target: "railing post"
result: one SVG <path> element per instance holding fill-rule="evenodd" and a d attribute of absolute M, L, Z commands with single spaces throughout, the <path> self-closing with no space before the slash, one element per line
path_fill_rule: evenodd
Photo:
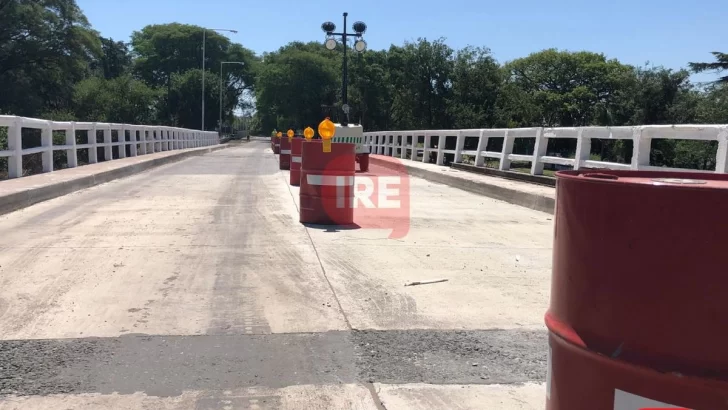
<path fill-rule="evenodd" d="M 111 125 L 107 124 L 103 130 L 104 140 L 104 154 L 105 160 L 109 161 L 113 159 L 113 153 L 111 143 L 112 145 L 112 136 Z"/>
<path fill-rule="evenodd" d="M 591 138 L 585 137 L 583 136 L 584 128 L 579 126 L 577 133 L 577 141 L 576 150 L 573 169 L 578 171 L 582 166 L 585 161 L 589 160 L 591 151 Z"/>
<path fill-rule="evenodd" d="M 149 153 L 152 154 L 156 152 L 157 150 L 157 143 L 158 131 L 153 127 L 148 127 L 149 149 Z"/>
<path fill-rule="evenodd" d="M 139 154 L 144 156 L 147 152 L 147 131 L 145 126 L 140 126 L 139 129 L 139 147 L 140 151 Z"/>
<path fill-rule="evenodd" d="M 130 157 L 134 157 L 138 155 L 138 127 L 134 126 L 133 125 L 130 129 Z"/>
<path fill-rule="evenodd" d="M 400 159 L 406 159 L 407 155 L 408 144 L 407 143 L 409 135 L 405 133 L 402 137 L 402 147 L 400 153 Z"/>
<path fill-rule="evenodd" d="M 724 126 L 719 129 L 717 137 L 718 144 L 718 148 L 716 154 L 716 167 L 715 171 L 718 173 L 728 173 L 728 126 Z"/>
<path fill-rule="evenodd" d="M 488 138 L 485 134 L 485 130 L 481 129 L 479 133 L 479 137 L 476 156 L 475 158 L 474 165 L 480 167 L 484 166 L 485 157 L 482 153 L 487 149 Z"/>
<path fill-rule="evenodd" d="M 544 135 L 544 130 L 542 126 L 536 129 L 535 143 L 533 157 L 531 167 L 531 175 L 542 175 L 544 168 L 544 163 L 539 159 L 547 154 L 548 139 Z"/>
<path fill-rule="evenodd" d="M 651 138 L 643 135 L 643 126 L 637 126 L 633 128 L 633 155 L 631 161 L 631 168 L 634 170 L 639 170 L 641 166 L 649 165 L 651 145 Z"/>
<path fill-rule="evenodd" d="M 512 152 L 514 144 L 515 138 L 511 136 L 509 130 L 506 130 L 504 138 L 502 151 L 499 166 L 499 170 L 509 170 L 511 163 L 509 156 Z"/>
<path fill-rule="evenodd" d="M 159 131 L 160 137 L 160 151 L 167 151 L 168 147 L 167 146 L 166 129 L 160 127 L 158 133 Z"/>
<path fill-rule="evenodd" d="M 91 128 L 91 130 L 87 131 L 88 141 L 89 146 L 88 151 L 89 164 L 98 163 L 97 128 L 97 123 L 94 122 Z"/>
<path fill-rule="evenodd" d="M 423 148 L 423 155 L 422 162 L 424 163 L 428 163 L 429 161 L 429 154 L 431 139 L 432 135 L 428 132 L 425 132 Z"/>
<path fill-rule="evenodd" d="M 16 117 L 13 122 L 13 125 L 8 128 L 8 146 L 9 150 L 14 152 L 13 156 L 9 157 L 8 162 L 8 174 L 9 178 L 17 178 L 22 177 L 23 172 L 22 161 L 22 117 Z"/>
<path fill-rule="evenodd" d="M 76 122 L 71 122 L 70 126 L 65 132 L 65 145 L 72 147 L 66 149 L 67 163 L 68 168 L 78 167 L 78 160 L 76 144 Z"/>
<path fill-rule="evenodd" d="M 117 132 L 118 132 L 118 143 L 119 141 L 118 149 L 118 153 L 119 159 L 126 158 L 126 147 L 127 145 L 126 140 L 126 136 L 127 126 L 123 123 L 121 127 Z"/>
<path fill-rule="evenodd" d="M 41 142 L 44 149 L 42 153 L 42 162 L 43 172 L 53 172 L 53 145 L 52 134 L 53 136 L 52 122 L 48 121 L 46 126 L 42 129 L 41 134 Z"/>
<path fill-rule="evenodd" d="M 443 165 L 444 163 L 444 155 L 445 143 L 447 138 L 447 134 L 443 134 L 442 132 L 438 138 L 437 156 L 436 163 L 438 165 Z M 460 135 L 460 131 L 459 130 L 456 135 Z"/>
<path fill-rule="evenodd" d="M 463 157 L 462 151 L 464 150 L 464 146 L 465 138 L 463 134 L 462 130 L 458 132 L 458 133 L 456 141 L 456 145 L 454 159 L 453 163 L 461 163 L 462 161 L 462 155 Z"/>

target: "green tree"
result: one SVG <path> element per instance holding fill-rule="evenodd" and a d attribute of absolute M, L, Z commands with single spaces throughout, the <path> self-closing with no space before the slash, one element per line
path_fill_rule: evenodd
<path fill-rule="evenodd" d="M 407 43 L 402 47 L 392 46 L 389 50 L 389 57 L 390 79 L 393 85 L 392 120 L 396 128 L 403 129 L 445 129 L 451 127 L 452 123 L 447 113 L 447 103 L 452 90 L 452 73 L 453 65 L 452 58 L 454 51 L 440 39 L 431 42 L 425 39 L 419 39 L 414 43 Z"/>
<path fill-rule="evenodd" d="M 200 69 L 173 74 L 170 87 L 166 97 L 161 102 L 160 106 L 162 111 L 173 113 L 170 121 L 172 125 L 187 128 L 200 128 L 201 108 L 199 97 L 202 92 L 202 73 Z M 218 105 L 219 99 L 219 76 L 213 73 L 207 73 L 205 77 L 205 95 L 206 101 L 205 120 L 206 124 L 216 124 L 219 116 Z"/>
<path fill-rule="evenodd" d="M 131 44 L 133 48 L 134 66 L 134 73 L 151 87 L 164 89 L 166 93 L 159 114 L 159 122 L 194 128 L 200 128 L 200 116 L 195 120 L 190 114 L 193 102 L 198 102 L 201 94 L 201 69 L 203 29 L 197 26 L 173 23 L 161 25 L 150 25 L 132 34 Z M 254 53 L 239 44 L 232 43 L 225 37 L 213 31 L 207 31 L 205 38 L 206 50 L 206 128 L 212 128 L 218 123 L 219 111 L 211 108 L 218 107 L 219 94 L 208 93 L 209 90 L 219 91 L 219 82 L 208 86 L 208 81 L 219 81 L 220 63 L 224 61 L 242 62 L 242 65 L 225 65 L 224 70 L 224 78 L 226 90 L 223 109 L 225 118 L 231 118 L 233 109 L 238 106 L 239 99 L 245 92 L 253 89 L 256 67 L 258 62 Z M 193 86 L 190 82 L 196 74 L 199 82 L 197 94 L 178 95 L 184 90 L 192 92 Z M 189 102 L 182 102 L 181 98 L 188 98 Z M 175 106 L 186 111 L 175 111 Z"/>
<path fill-rule="evenodd" d="M 366 130 L 383 130 L 390 129 L 392 98 L 393 89 L 389 79 L 389 69 L 386 51 L 369 51 L 353 56 L 349 69 L 349 105 L 353 108 L 349 119 L 360 123 Z"/>
<path fill-rule="evenodd" d="M 336 104 L 339 79 L 337 62 L 328 54 L 324 54 L 319 50 L 311 51 L 305 49 L 310 46 L 298 43 L 282 49 L 275 53 L 266 54 L 257 78 L 255 91 L 258 114 L 262 129 L 267 130 L 275 128 L 282 129 L 297 127 L 314 126 L 321 121 L 323 114 L 322 105 L 329 106 Z"/>
<path fill-rule="evenodd" d="M 663 67 L 634 68 L 631 75 L 625 79 L 621 88 L 615 94 L 615 98 L 610 101 L 608 112 L 608 119 L 601 121 L 607 125 L 671 124 L 694 121 L 697 102 L 696 97 L 696 92 L 689 80 L 689 73 L 685 70 L 674 71 Z"/>
<path fill-rule="evenodd" d="M 97 33 L 91 29 L 89 23 L 74 0 L 5 0 L 0 5 L 0 72 L 0 112 L 29 116 L 37 116 L 46 111 L 64 109 L 70 106 L 75 83 L 88 75 L 90 62 L 101 54 L 100 43 Z"/>
<path fill-rule="evenodd" d="M 696 72 L 715 71 L 720 72 L 724 71 L 728 71 L 728 53 L 712 52 L 713 56 L 714 56 L 716 61 L 709 63 L 696 63 L 694 62 L 688 63 L 690 69 Z M 719 83 L 728 84 L 728 76 L 722 76 L 716 81 Z"/>
<path fill-rule="evenodd" d="M 631 67 L 622 64 L 615 60 L 607 60 L 603 54 L 588 52 L 572 52 L 549 49 L 513 61 L 506 65 L 510 81 L 532 97 L 540 112 L 540 123 L 532 125 L 555 126 L 580 126 L 593 124 L 600 113 L 607 109 L 611 101 L 621 88 L 631 71 Z"/>
<path fill-rule="evenodd" d="M 728 124 L 728 85 L 712 85 L 707 88 L 698 100 L 698 106 L 696 110 L 696 122 L 710 124 Z"/>
<path fill-rule="evenodd" d="M 92 70 L 98 75 L 108 79 L 116 78 L 128 72 L 131 68 L 132 60 L 130 52 L 127 44 L 121 41 L 115 41 L 110 38 L 100 37 L 102 53 L 99 59 L 98 59 L 91 64 Z"/>
<path fill-rule="evenodd" d="M 159 92 L 149 87 L 141 81 L 133 79 L 129 73 L 109 80 L 99 77 L 91 77 L 80 82 L 75 86 L 74 99 L 75 118 L 84 121 L 92 121 L 137 124 L 154 124 L 156 117 L 156 110 L 159 103 Z"/>
<path fill-rule="evenodd" d="M 489 50 L 481 48 L 468 47 L 457 52 L 455 56 L 452 77 L 452 93 L 447 102 L 447 110 L 455 128 L 476 128 L 493 127 L 496 123 L 496 104 L 503 81 L 502 74 L 499 64 L 491 55 Z"/>

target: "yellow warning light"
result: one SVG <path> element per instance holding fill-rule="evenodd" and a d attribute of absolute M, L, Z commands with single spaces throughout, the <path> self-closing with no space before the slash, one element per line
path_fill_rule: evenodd
<path fill-rule="evenodd" d="M 286 134 L 289 139 L 289 140 L 293 138 L 295 134 L 293 130 L 291 129 L 289 129 Z"/>
<path fill-rule="evenodd" d="M 318 125 L 318 132 L 322 139 L 323 151 L 326 153 L 331 152 L 331 140 L 335 134 L 335 125 L 328 117 Z"/>
<path fill-rule="evenodd" d="M 282 136 L 282 132 L 277 132 L 276 136 L 277 138 L 281 138 Z"/>
<path fill-rule="evenodd" d="M 307 127 L 303 132 L 304 136 L 307 140 L 311 140 L 312 139 L 314 135 L 314 131 L 311 127 Z"/>

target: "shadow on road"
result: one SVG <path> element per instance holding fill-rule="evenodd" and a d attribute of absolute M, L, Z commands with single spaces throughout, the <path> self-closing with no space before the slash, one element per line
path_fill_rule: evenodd
<path fill-rule="evenodd" d="M 305 227 L 324 231 L 325 232 L 332 232 L 332 233 L 349 230 L 362 229 L 358 224 L 342 225 L 323 225 L 319 224 L 303 223 Z"/>

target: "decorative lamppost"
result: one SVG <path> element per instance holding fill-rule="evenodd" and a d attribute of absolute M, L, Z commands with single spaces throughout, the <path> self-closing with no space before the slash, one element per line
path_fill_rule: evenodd
<path fill-rule="evenodd" d="M 347 32 L 347 20 L 348 12 L 343 12 L 344 25 L 343 32 L 339 33 L 333 31 L 337 29 L 333 22 L 324 22 L 321 27 L 326 34 L 327 38 L 324 44 L 327 49 L 331 50 L 335 50 L 337 45 L 336 37 L 340 37 L 343 45 L 342 84 L 342 109 L 345 115 L 341 123 L 344 126 L 348 125 L 348 117 L 350 109 L 348 102 L 347 86 L 348 82 L 348 62 L 347 57 L 348 37 L 355 37 L 354 50 L 360 53 L 365 51 L 367 47 L 366 43 L 362 37 L 367 28 L 365 22 L 358 21 L 353 24 L 354 35 Z"/>
<path fill-rule="evenodd" d="M 203 28 L 202 56 L 202 94 L 201 109 L 202 113 L 201 124 L 201 131 L 205 131 L 205 74 L 206 52 L 206 33 L 208 30 L 211 31 L 238 33 L 236 30 L 228 29 L 217 29 Z"/>

